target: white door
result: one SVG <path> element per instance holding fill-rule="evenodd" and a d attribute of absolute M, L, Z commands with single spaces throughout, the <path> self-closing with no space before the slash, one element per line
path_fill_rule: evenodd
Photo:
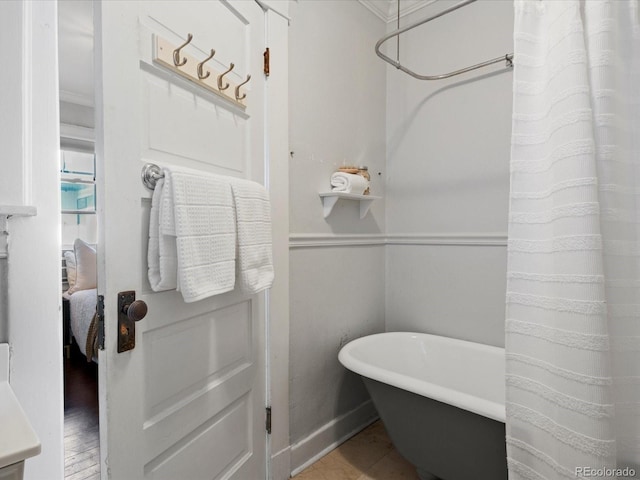
<path fill-rule="evenodd" d="M 186 305 L 176 291 L 153 293 L 147 279 L 147 245 L 151 192 L 142 185 L 140 177 L 143 164 L 176 165 L 263 182 L 265 172 L 264 77 L 262 70 L 264 43 L 264 13 L 255 1 L 157 1 L 101 2 L 96 4 L 97 139 L 99 234 L 99 294 L 104 296 L 106 346 L 99 356 L 100 378 L 102 477 L 116 480 L 153 479 L 188 480 L 222 478 L 257 480 L 265 479 L 265 439 L 264 294 L 249 296 L 235 291 Z M 205 66 L 222 73 L 233 62 L 236 68 L 224 79 L 239 85 L 249 73 L 252 79 L 246 86 L 246 111 L 178 75 L 153 60 L 155 37 L 179 47 L 190 33 L 194 40 L 179 53 L 203 61 L 214 48 L 217 54 Z M 136 324 L 136 349 L 117 354 L 117 293 L 132 290 L 149 306 L 147 316 Z"/>

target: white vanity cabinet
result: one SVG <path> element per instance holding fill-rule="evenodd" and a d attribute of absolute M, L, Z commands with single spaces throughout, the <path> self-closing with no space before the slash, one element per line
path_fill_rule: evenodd
<path fill-rule="evenodd" d="M 39 454 L 41 450 L 41 444 L 9 384 L 9 351 L 8 344 L 0 344 L 0 423 L 1 427 L 0 432 L 0 480 L 22 480 L 23 476 L 25 459 Z"/>

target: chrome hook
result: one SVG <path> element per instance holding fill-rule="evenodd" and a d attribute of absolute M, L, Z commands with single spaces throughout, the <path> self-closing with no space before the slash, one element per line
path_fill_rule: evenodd
<path fill-rule="evenodd" d="M 177 67 L 183 66 L 187 63 L 187 59 L 185 58 L 184 57 L 182 61 L 180 61 L 180 51 L 192 41 L 193 36 L 189 32 L 186 42 L 185 42 L 173 51 L 173 57 L 174 65 Z"/>
<path fill-rule="evenodd" d="M 234 66 L 235 67 L 234 63 L 231 63 L 229 68 L 223 73 L 219 75 L 217 81 L 218 89 L 221 91 L 225 90 L 229 87 L 229 83 L 226 83 L 226 85 L 222 86 L 222 81 L 223 77 L 233 70 Z"/>
<path fill-rule="evenodd" d="M 208 57 L 197 65 L 197 74 L 199 79 L 202 80 L 206 79 L 210 76 L 210 72 L 208 70 L 206 74 L 203 73 L 203 65 L 212 58 L 215 54 L 216 53 L 214 49 L 211 49 L 210 54 Z"/>
<path fill-rule="evenodd" d="M 237 101 L 243 100 L 247 96 L 245 92 L 241 97 L 240 94 L 240 87 L 241 87 L 250 81 L 252 75 L 248 74 L 245 81 L 235 87 L 235 97 Z"/>

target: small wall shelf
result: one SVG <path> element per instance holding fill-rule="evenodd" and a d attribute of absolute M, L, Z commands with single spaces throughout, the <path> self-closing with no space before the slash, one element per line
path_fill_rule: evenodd
<path fill-rule="evenodd" d="M 35 216 L 37 213 L 37 208 L 34 206 L 20 206 L 4 205 L 0 205 L 0 216 L 10 217 L 11 216 Z"/>
<path fill-rule="evenodd" d="M 324 192 L 319 194 L 323 203 L 323 210 L 324 218 L 327 218 L 331 213 L 336 203 L 340 198 L 359 201 L 360 203 L 360 219 L 363 219 L 366 215 L 373 201 L 382 198 L 378 196 L 365 195 L 340 192 L 335 192 Z"/>

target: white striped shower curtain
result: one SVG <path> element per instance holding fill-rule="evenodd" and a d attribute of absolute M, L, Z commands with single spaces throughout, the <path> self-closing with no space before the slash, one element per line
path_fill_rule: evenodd
<path fill-rule="evenodd" d="M 640 13 L 639 0 L 515 0 L 515 56 L 506 324 L 507 449 L 510 480 L 640 478 Z"/>

